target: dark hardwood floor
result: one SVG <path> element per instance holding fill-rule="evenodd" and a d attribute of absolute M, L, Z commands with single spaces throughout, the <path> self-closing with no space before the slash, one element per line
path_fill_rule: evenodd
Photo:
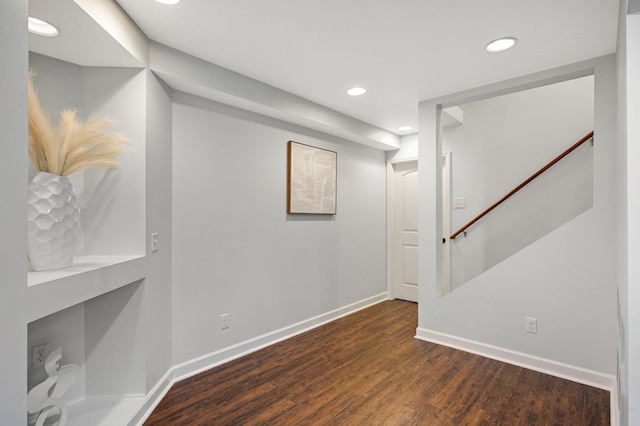
<path fill-rule="evenodd" d="M 417 305 L 409 302 L 386 301 L 175 384 L 144 425 L 468 425 L 609 425 L 609 393 L 605 391 L 413 338 L 417 322 Z"/>

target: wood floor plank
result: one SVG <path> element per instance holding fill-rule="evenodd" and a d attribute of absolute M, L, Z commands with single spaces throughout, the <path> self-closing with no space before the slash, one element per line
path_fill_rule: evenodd
<path fill-rule="evenodd" d="M 474 425 L 606 425 L 610 424 L 608 392 L 446 347 L 418 340 L 414 336 L 417 320 L 417 305 L 409 302 L 386 301 L 215 368 L 175 384 L 144 424 L 148 426 L 165 425 L 427 425 L 443 426 Z"/>

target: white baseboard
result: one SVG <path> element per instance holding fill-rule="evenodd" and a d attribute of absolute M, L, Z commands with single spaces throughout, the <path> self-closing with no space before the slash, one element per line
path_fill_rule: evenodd
<path fill-rule="evenodd" d="M 415 337 L 422 340 L 446 346 L 518 366 L 587 385 L 613 392 L 616 388 L 616 380 L 614 376 L 605 374 L 539 357 L 470 340 L 422 328 L 417 328 Z"/>
<path fill-rule="evenodd" d="M 174 383 L 205 371 L 212 368 L 305 332 L 337 319 L 379 303 L 388 299 L 387 291 L 368 298 L 280 329 L 265 334 L 177 365 L 173 366 L 147 395 L 139 408 L 130 418 L 126 424 L 131 426 L 135 425 L 141 426 L 166 394 Z"/>
<path fill-rule="evenodd" d="M 143 424 L 167 393 L 175 381 L 173 377 L 173 368 L 170 368 L 156 384 L 153 388 L 145 397 L 142 403 L 134 413 L 129 418 L 125 424 L 132 425 L 142 426 Z"/>

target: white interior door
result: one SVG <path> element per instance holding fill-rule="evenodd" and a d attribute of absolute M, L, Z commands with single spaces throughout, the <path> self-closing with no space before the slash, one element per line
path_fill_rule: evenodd
<path fill-rule="evenodd" d="M 395 298 L 416 302 L 418 301 L 418 162 L 397 163 L 394 168 L 394 269 L 394 288 Z"/>

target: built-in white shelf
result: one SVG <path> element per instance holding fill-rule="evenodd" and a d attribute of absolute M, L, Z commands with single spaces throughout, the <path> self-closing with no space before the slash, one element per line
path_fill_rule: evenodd
<path fill-rule="evenodd" d="M 148 39 L 113 0 L 29 0 L 29 14 L 57 24 L 60 36 L 51 39 L 29 35 L 29 67 L 37 71 L 34 81 L 43 105 L 54 118 L 64 108 L 76 109 L 80 117 L 107 116 L 115 121 L 113 131 L 127 135 L 132 141 L 132 149 L 121 156 L 117 172 L 94 169 L 78 174 L 76 190 L 81 204 L 83 234 L 78 253 L 110 253 L 114 255 L 83 255 L 74 257 L 74 265 L 63 269 L 28 273 L 25 303 L 29 365 L 27 376 L 29 390 L 43 379 L 44 370 L 30 364 L 31 347 L 40 344 L 62 347 L 62 363 L 77 364 L 79 368 L 76 382 L 62 400 L 68 403 L 68 425 L 126 425 L 139 409 L 145 398 L 147 373 L 145 283 L 147 272 L 146 241 L 146 170 L 147 82 L 145 66 L 148 61 Z"/>
<path fill-rule="evenodd" d="M 131 256 L 108 256 L 88 255 L 75 257 L 73 266 L 59 270 L 35 272 L 28 272 L 28 284 L 27 293 L 28 317 L 27 321 L 31 322 L 67 308 L 97 297 L 124 286 L 144 279 L 146 272 L 146 259 L 145 255 Z"/>
<path fill-rule="evenodd" d="M 74 385 L 60 400 L 68 404 L 69 416 L 68 425 L 123 425 L 128 423 L 128 419 L 137 412 L 144 399 L 146 390 L 145 354 L 144 283 L 146 258 L 142 256 L 83 256 L 77 258 L 74 266 L 57 271 L 29 273 L 44 281 L 28 287 L 30 321 L 28 325 L 28 345 L 45 344 L 62 348 L 62 364 L 75 364 L 79 367 Z M 30 388 L 45 377 L 42 367 L 31 367 L 29 372 Z"/>
<path fill-rule="evenodd" d="M 124 425 L 144 401 L 144 396 L 125 396 L 121 397 L 88 397 L 68 405 L 68 416 L 67 426 L 84 426 L 88 425 L 97 426 L 103 426 Z"/>

